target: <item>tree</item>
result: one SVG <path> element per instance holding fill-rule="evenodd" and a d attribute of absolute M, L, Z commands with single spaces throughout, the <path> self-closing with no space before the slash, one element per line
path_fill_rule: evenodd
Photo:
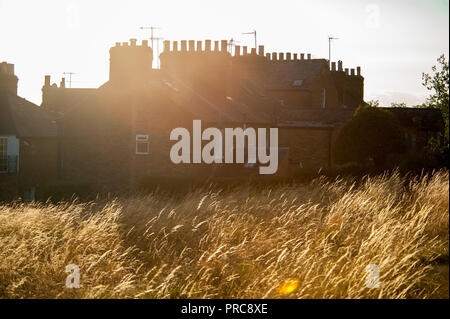
<path fill-rule="evenodd" d="M 375 107 L 368 105 L 363 105 L 356 110 L 353 116 L 344 126 L 340 132 L 336 141 L 335 150 L 335 155 L 337 163 L 354 162 L 367 163 L 371 158 L 375 163 L 379 167 L 384 165 L 389 154 L 404 150 L 404 145 L 400 128 L 397 120 L 392 113 L 379 107 Z"/>
<path fill-rule="evenodd" d="M 391 107 L 398 108 L 405 108 L 407 107 L 406 103 L 402 102 L 402 103 L 393 102 L 392 104 L 391 102 Z"/>
<path fill-rule="evenodd" d="M 445 122 L 445 134 L 444 134 L 447 146 L 448 148 L 449 134 L 449 66 L 443 54 L 437 60 L 439 63 L 439 67 L 435 66 L 432 67 L 433 75 L 430 75 L 426 73 L 422 73 L 423 84 L 427 89 L 433 92 L 427 100 L 425 104 L 429 107 L 436 108 L 440 109 Z"/>

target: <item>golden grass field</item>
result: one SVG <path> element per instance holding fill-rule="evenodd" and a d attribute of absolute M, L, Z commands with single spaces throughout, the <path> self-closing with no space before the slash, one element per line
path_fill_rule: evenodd
<path fill-rule="evenodd" d="M 156 194 L 108 201 L 100 200 L 88 203 L 64 202 L 56 205 L 38 203 L 24 204 L 19 202 L 0 206 L 0 298 L 448 298 L 449 204 L 449 177 L 447 171 L 438 171 L 430 178 L 401 178 L 397 173 L 358 180 L 347 178 L 332 180 L 318 178 L 307 184 L 275 186 L 258 190 L 245 185 L 228 191 L 206 188 L 192 192 L 180 199 Z M 81 274 L 81 287 L 70 289 L 65 286 L 66 276 L 65 267 L 69 264 L 78 264 Z M 380 288 L 366 288 L 366 266 L 376 264 L 380 270 Z"/>

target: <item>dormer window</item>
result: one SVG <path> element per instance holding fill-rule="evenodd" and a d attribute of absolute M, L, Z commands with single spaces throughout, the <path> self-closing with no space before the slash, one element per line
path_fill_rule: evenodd
<path fill-rule="evenodd" d="M 297 87 L 298 87 L 302 86 L 303 82 L 303 80 L 295 80 L 294 82 L 293 80 L 292 86 Z"/>

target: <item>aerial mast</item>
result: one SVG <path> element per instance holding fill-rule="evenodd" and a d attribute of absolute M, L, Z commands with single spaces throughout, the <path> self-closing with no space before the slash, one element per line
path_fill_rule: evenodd
<path fill-rule="evenodd" d="M 255 29 L 253 32 L 246 32 L 241 34 L 250 34 L 254 35 L 255 50 L 257 50 L 257 33 Z"/>
<path fill-rule="evenodd" d="M 329 47 L 329 60 L 331 63 L 331 41 L 333 40 L 337 40 L 340 38 L 336 38 L 332 36 L 330 36 L 328 37 Z"/>

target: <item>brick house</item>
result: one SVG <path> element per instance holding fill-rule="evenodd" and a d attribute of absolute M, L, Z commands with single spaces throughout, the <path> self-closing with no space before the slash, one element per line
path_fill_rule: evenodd
<path fill-rule="evenodd" d="M 110 49 L 110 72 L 108 81 L 97 89 L 68 89 L 62 79 L 59 87 L 46 75 L 44 84 L 42 108 L 54 114 L 57 118 L 59 151 L 58 176 L 63 179 L 87 181 L 99 190 L 134 190 L 143 178 L 171 176 L 248 176 L 257 174 L 257 165 L 239 164 L 173 164 L 168 156 L 173 143 L 168 136 L 176 126 L 191 129 L 193 120 L 202 120 L 202 128 L 215 127 L 222 129 L 228 127 L 279 128 L 279 175 L 287 176 L 296 168 L 317 168 L 333 166 L 332 146 L 340 129 L 353 114 L 355 109 L 364 102 L 364 81 L 360 67 L 344 70 L 342 61 L 329 63 L 326 59 L 312 59 L 310 54 L 265 53 L 263 45 L 248 52 L 247 47 L 236 46 L 232 55 L 227 41 L 164 41 L 164 51 L 159 55 L 161 69 L 152 69 L 153 52 L 145 39 L 140 45 L 132 38 L 130 42 L 118 43 Z"/>
<path fill-rule="evenodd" d="M 34 104 L 16 95 L 18 78 L 14 74 L 14 65 L 2 61 L 0 65 L 0 200 L 10 199 L 20 196 L 27 200 L 33 200 L 36 188 L 43 184 L 56 179 L 57 153 L 56 125 L 53 116 Z"/>

